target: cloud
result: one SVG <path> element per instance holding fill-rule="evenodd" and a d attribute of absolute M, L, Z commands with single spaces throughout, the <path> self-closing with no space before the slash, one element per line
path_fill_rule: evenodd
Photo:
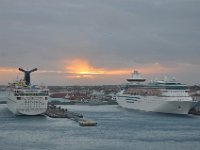
<path fill-rule="evenodd" d="M 186 0 L 126 0 L 121 1 L 119 0 L 75 0 L 77 1 L 63 0 L 58 1 L 50 0 L 37 0 L 31 1 L 23 0 L 13 1 L 0 1 L 0 66 L 18 68 L 18 67 L 27 68 L 33 68 L 37 67 L 41 70 L 46 70 L 49 75 L 55 74 L 61 70 L 59 80 L 66 80 L 61 77 L 66 66 L 65 60 L 73 60 L 77 58 L 83 60 L 88 60 L 89 71 L 104 75 L 109 72 L 113 75 L 115 71 L 123 69 L 128 70 L 140 66 L 144 68 L 148 67 L 154 70 L 148 72 L 157 72 L 153 67 L 173 72 L 173 68 L 179 70 L 180 64 L 190 64 L 194 66 L 200 65 L 199 57 L 200 53 L 199 49 L 200 47 L 200 22 L 199 18 L 200 14 L 200 2 L 195 0 L 188 1 Z M 189 73 L 198 73 L 193 68 Z M 49 82 L 56 82 L 52 77 Z M 198 80 L 197 74 L 194 80 Z M 88 74 L 85 78 L 90 78 Z M 160 66 L 154 64 L 156 63 L 160 64 Z M 107 78 L 104 82 L 108 82 Z"/>

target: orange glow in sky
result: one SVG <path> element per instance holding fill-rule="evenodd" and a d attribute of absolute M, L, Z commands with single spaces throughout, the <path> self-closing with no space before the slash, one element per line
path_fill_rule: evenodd
<path fill-rule="evenodd" d="M 133 69 L 137 70 L 142 74 L 148 74 L 146 75 L 153 74 L 160 74 L 167 73 L 171 73 L 175 71 L 175 68 L 171 67 L 172 68 L 165 66 L 164 66 L 158 63 L 155 63 L 151 64 L 146 64 L 143 66 L 137 66 Z"/>
<path fill-rule="evenodd" d="M 158 63 L 142 66 L 138 66 L 135 68 L 127 68 L 117 69 L 99 68 L 95 67 L 91 65 L 89 61 L 81 59 L 73 59 L 75 60 L 68 61 L 67 64 L 66 68 L 66 72 L 70 74 L 70 75 L 66 77 L 71 78 L 93 78 L 98 75 L 129 75 L 133 70 L 134 69 L 138 70 L 143 74 L 148 74 L 163 73 L 169 71 L 169 69 L 165 67 L 164 67 Z"/>
<path fill-rule="evenodd" d="M 74 78 L 72 77 L 77 78 L 91 78 L 96 76 L 94 75 L 117 75 L 130 73 L 131 70 L 130 69 L 112 70 L 104 68 L 98 68 L 93 66 L 88 62 L 90 61 L 79 59 L 74 59 L 76 60 L 72 60 L 67 63 L 66 70 L 67 73 L 74 74 L 67 77 Z"/>
<path fill-rule="evenodd" d="M 67 80 L 70 84 L 76 83 L 74 84 L 80 84 L 97 83 L 99 84 L 105 82 L 105 83 L 109 83 L 110 81 L 117 84 L 117 83 L 122 81 L 130 77 L 133 70 L 138 70 L 141 74 L 143 77 L 147 77 L 149 75 L 161 74 L 170 73 L 175 73 L 181 69 L 178 70 L 177 67 L 167 67 L 162 65 L 158 63 L 146 64 L 141 65 L 143 64 L 134 65 L 131 67 L 117 68 L 118 69 L 102 67 L 97 67 L 87 60 L 81 59 L 71 59 L 73 60 L 66 61 L 63 63 L 63 67 L 62 69 L 58 68 L 53 68 L 56 70 L 51 70 L 37 69 L 39 70 L 33 74 L 37 74 L 42 76 L 43 77 L 33 76 L 38 79 L 39 82 L 40 78 L 42 80 L 46 79 L 46 82 L 49 83 L 49 79 L 52 83 L 54 82 L 61 81 L 66 82 L 66 78 L 70 80 Z M 0 67 L 0 83 L 7 84 L 7 82 L 11 81 L 17 77 L 19 75 L 20 78 L 23 78 L 23 73 L 20 72 L 16 66 L 16 68 L 6 67 L 2 67 L 4 66 Z M 129 65 L 131 64 L 126 64 Z"/>
<path fill-rule="evenodd" d="M 17 72 L 19 70 L 15 68 L 4 67 L 0 67 L 0 72 L 3 73 L 13 72 Z"/>

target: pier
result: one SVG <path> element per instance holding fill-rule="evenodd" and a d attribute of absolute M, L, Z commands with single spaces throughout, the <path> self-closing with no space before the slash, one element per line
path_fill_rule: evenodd
<path fill-rule="evenodd" d="M 47 110 L 45 114 L 45 115 L 50 117 L 53 118 L 67 118 L 72 120 L 78 122 L 80 126 L 95 126 L 97 125 L 97 121 L 96 123 L 95 121 L 90 119 L 84 118 L 82 114 L 70 111 L 69 111 L 66 109 L 62 109 L 61 107 L 57 107 L 53 105 L 49 105 Z"/>

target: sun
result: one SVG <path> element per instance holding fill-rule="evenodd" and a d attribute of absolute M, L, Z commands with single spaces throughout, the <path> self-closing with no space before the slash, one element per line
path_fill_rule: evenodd
<path fill-rule="evenodd" d="M 89 78 L 94 77 L 98 75 L 114 75 L 125 74 L 130 73 L 130 69 L 126 69 L 120 70 L 121 69 L 116 70 L 105 68 L 100 68 L 92 66 L 90 62 L 86 60 L 80 59 L 76 59 L 69 61 L 67 64 L 66 68 L 66 72 L 71 74 L 71 76 L 70 74 L 71 78 L 73 73 L 74 77 L 83 78 Z"/>

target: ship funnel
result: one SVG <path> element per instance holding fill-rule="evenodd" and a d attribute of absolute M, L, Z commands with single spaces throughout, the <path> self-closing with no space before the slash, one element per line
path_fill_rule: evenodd
<path fill-rule="evenodd" d="M 30 85 L 30 80 L 31 82 L 30 78 L 30 74 L 35 71 L 37 71 L 37 68 L 33 69 L 29 71 L 27 71 L 23 69 L 19 68 L 19 71 L 24 72 L 24 79 L 26 83 L 26 85 Z"/>

